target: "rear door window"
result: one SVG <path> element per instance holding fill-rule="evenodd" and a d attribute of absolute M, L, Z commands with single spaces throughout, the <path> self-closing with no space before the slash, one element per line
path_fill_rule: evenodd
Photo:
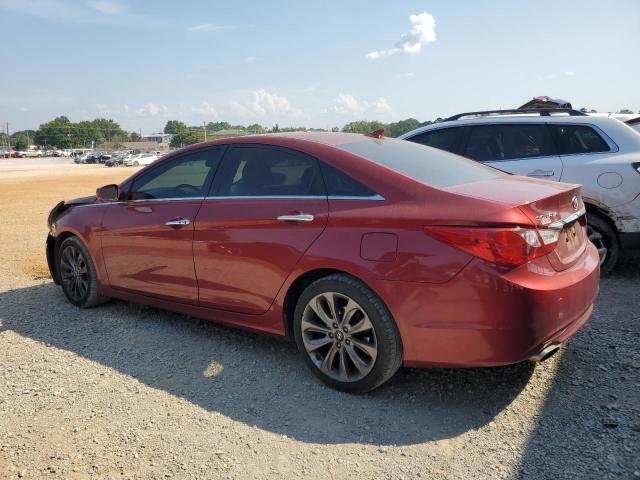
<path fill-rule="evenodd" d="M 321 161 L 321 169 L 326 186 L 328 195 L 334 197 L 347 197 L 351 198 L 370 197 L 375 196 L 376 192 L 363 185 L 348 175 L 333 167 Z"/>
<path fill-rule="evenodd" d="M 457 153 L 459 149 L 463 128 L 459 127 L 451 127 L 449 128 L 442 128 L 421 133 L 407 139 L 409 141 L 436 148 L 450 152 Z"/>
<path fill-rule="evenodd" d="M 469 158 L 480 161 L 497 161 L 528 158 L 555 155 L 552 139 L 545 124 L 494 124 L 492 125 L 474 125 L 470 132 L 464 155 Z"/>
<path fill-rule="evenodd" d="M 280 147 L 255 146 L 234 146 L 226 153 L 220 170 L 218 183 L 217 196 L 255 197 L 322 196 L 326 195 L 317 160 L 298 152 Z"/>
<path fill-rule="evenodd" d="M 606 152 L 610 151 L 609 145 L 595 129 L 586 125 L 556 124 L 549 125 L 555 140 L 559 154 L 564 155 L 594 153 Z"/>

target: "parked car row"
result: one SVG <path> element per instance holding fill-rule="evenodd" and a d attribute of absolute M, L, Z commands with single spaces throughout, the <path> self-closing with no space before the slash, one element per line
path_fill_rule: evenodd
<path fill-rule="evenodd" d="M 161 156 L 158 152 L 150 152 L 138 154 L 133 154 L 130 152 L 93 152 L 77 157 L 74 161 L 81 164 L 92 164 L 103 163 L 106 167 L 123 166 L 143 166 L 151 164 Z"/>

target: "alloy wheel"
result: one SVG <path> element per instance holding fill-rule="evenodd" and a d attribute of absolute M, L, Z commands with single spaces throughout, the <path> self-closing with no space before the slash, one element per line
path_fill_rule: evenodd
<path fill-rule="evenodd" d="M 587 233 L 589 241 L 593 243 L 597 250 L 600 258 L 600 266 L 602 266 L 606 260 L 608 252 L 608 248 L 605 242 L 605 238 L 600 232 L 589 225 L 587 225 Z"/>
<path fill-rule="evenodd" d="M 303 313 L 301 327 L 303 344 L 312 362 L 325 374 L 331 378 L 343 382 L 355 382 L 367 376 L 374 367 L 378 353 L 378 345 L 374 327 L 366 312 L 356 301 L 346 295 L 335 292 L 326 292 L 313 297 L 307 304 Z"/>
<path fill-rule="evenodd" d="M 60 273 L 62 285 L 66 292 L 74 301 L 79 302 L 86 294 L 89 288 L 89 279 L 87 265 L 86 261 L 81 251 L 73 245 L 69 245 L 61 252 L 60 263 Z"/>

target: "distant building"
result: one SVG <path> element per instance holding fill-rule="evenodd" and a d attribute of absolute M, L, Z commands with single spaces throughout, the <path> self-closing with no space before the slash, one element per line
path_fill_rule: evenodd
<path fill-rule="evenodd" d="M 233 137 L 248 135 L 254 132 L 249 132 L 245 130 L 237 129 L 228 129 L 224 130 L 221 130 L 213 132 L 207 132 L 207 140 L 214 140 L 216 139 Z"/>
<path fill-rule="evenodd" d="M 171 141 L 173 138 L 173 134 L 159 133 L 148 135 L 142 138 L 145 141 L 152 142 L 156 142 L 159 148 L 169 148 Z"/>
<path fill-rule="evenodd" d="M 135 142 L 119 142 L 118 147 L 123 149 L 130 150 L 134 151 L 134 153 L 142 153 L 155 151 L 159 150 L 160 144 L 154 141 L 139 141 Z"/>

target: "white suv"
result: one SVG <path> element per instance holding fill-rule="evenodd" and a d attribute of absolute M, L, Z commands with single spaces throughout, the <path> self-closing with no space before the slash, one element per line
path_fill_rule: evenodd
<path fill-rule="evenodd" d="M 590 238 L 600 252 L 602 275 L 609 273 L 616 264 L 621 249 L 640 248 L 640 133 L 616 119 L 590 116 L 574 110 L 556 109 L 552 110 L 503 110 L 467 113 L 453 116 L 444 121 L 419 128 L 403 135 L 399 138 L 456 153 L 511 173 L 545 179 L 581 184 L 584 202 L 587 206 Z"/>

